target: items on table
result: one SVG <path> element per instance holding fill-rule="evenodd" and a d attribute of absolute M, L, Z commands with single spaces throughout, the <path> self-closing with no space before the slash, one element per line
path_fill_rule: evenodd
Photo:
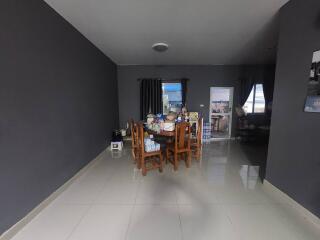
<path fill-rule="evenodd" d="M 166 131 L 174 131 L 175 129 L 175 122 L 164 122 L 163 126 L 163 130 Z"/>
<path fill-rule="evenodd" d="M 174 131 L 175 129 L 175 122 L 177 119 L 177 114 L 173 112 L 170 112 L 166 117 L 166 118 L 163 124 L 163 130 L 166 131 Z"/>
<path fill-rule="evenodd" d="M 160 145 L 161 144 L 157 143 L 150 138 L 145 138 L 144 140 L 144 144 L 145 150 L 146 152 L 150 152 L 159 151 L 160 149 Z"/>
<path fill-rule="evenodd" d="M 151 124 L 155 121 L 155 117 L 157 117 L 153 114 L 149 113 L 147 116 L 147 123 L 148 125 Z"/>
<path fill-rule="evenodd" d="M 177 117 L 177 114 L 173 112 L 170 112 L 166 117 L 166 121 L 175 121 Z"/>
<path fill-rule="evenodd" d="M 157 132 L 160 132 L 161 128 L 161 125 L 160 124 L 162 120 L 162 115 L 160 114 L 155 115 L 150 113 L 150 114 L 147 115 L 147 120 L 146 127 L 150 130 Z"/>
<path fill-rule="evenodd" d="M 183 106 L 181 110 L 181 112 L 184 116 L 185 115 L 189 112 L 188 111 L 186 106 Z"/>
<path fill-rule="evenodd" d="M 161 127 L 160 123 L 152 122 L 154 123 L 148 124 L 145 126 L 150 130 L 158 133 L 162 130 Z"/>
<path fill-rule="evenodd" d="M 165 129 L 165 122 L 168 120 L 165 120 L 165 116 L 161 114 L 154 115 L 150 113 L 150 114 L 147 115 L 147 120 L 146 127 L 150 130 L 151 130 L 155 132 L 160 132 L 160 131 Z"/>
<path fill-rule="evenodd" d="M 146 127 L 150 130 L 157 132 L 164 131 L 174 131 L 175 129 L 175 123 L 178 122 L 190 122 L 191 127 L 194 123 L 196 127 L 197 127 L 199 115 L 197 112 L 188 112 L 184 111 L 183 114 L 181 113 L 178 114 L 174 112 L 170 112 L 169 114 L 165 116 L 161 114 L 159 114 L 155 115 L 151 113 L 147 115 L 147 120 Z"/>

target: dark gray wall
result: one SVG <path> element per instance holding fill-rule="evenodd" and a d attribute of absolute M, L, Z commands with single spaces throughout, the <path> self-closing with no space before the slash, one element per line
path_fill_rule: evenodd
<path fill-rule="evenodd" d="M 119 101 L 119 106 L 120 126 L 124 127 L 126 122 L 131 118 L 138 120 L 140 116 L 139 101 L 139 85 L 137 81 L 138 78 L 147 78 L 152 77 L 166 79 L 176 79 L 187 78 L 191 80 L 188 82 L 187 105 L 189 110 L 194 111 L 203 112 L 205 121 L 208 121 L 210 91 L 210 87 L 217 86 L 234 87 L 234 107 L 239 103 L 239 94 L 240 78 L 246 76 L 255 76 L 256 79 L 261 82 L 265 79 L 274 79 L 274 65 L 242 66 L 139 66 L 118 66 L 118 79 Z M 236 125 L 235 111 L 234 110 L 233 125 L 233 130 Z M 201 109 L 199 105 L 204 103 L 205 107 Z"/>
<path fill-rule="evenodd" d="M 303 110 L 306 97 L 311 62 L 313 51 L 320 50 L 320 0 L 307 0 L 301 1 L 297 0 L 289 2 L 281 11 L 281 20 L 278 58 L 277 63 L 272 121 L 272 124 L 267 165 L 267 180 L 290 196 L 305 207 L 315 214 L 320 217 L 320 158 L 319 154 L 320 118 L 320 113 L 305 113 Z"/>
<path fill-rule="evenodd" d="M 0 7 L 0 139 L 0 234 L 14 224 L 71 177 L 81 168 L 100 153 L 107 145 L 112 129 L 118 126 L 118 114 L 116 70 L 116 65 L 111 61 L 68 23 L 46 4 L 40 0 L 0 0 Z"/>

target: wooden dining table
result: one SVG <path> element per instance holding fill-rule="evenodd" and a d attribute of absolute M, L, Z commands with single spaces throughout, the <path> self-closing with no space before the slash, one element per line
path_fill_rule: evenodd
<path fill-rule="evenodd" d="M 148 134 L 151 134 L 156 136 L 167 137 L 174 137 L 175 135 L 175 131 L 166 131 L 162 130 L 159 132 L 154 131 L 149 129 L 146 130 Z"/>

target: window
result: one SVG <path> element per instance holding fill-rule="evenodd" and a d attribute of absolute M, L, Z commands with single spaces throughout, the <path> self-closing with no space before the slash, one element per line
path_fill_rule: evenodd
<path fill-rule="evenodd" d="M 245 112 L 248 113 L 264 113 L 265 111 L 265 99 L 263 91 L 263 85 L 261 84 L 255 84 L 253 87 L 247 100 L 243 107 Z"/>
<path fill-rule="evenodd" d="M 171 111 L 176 112 L 180 112 L 182 107 L 182 88 L 181 83 L 162 83 L 163 101 L 163 114 L 166 115 Z"/>

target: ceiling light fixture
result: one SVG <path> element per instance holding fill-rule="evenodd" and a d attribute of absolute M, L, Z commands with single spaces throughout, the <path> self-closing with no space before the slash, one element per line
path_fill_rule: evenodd
<path fill-rule="evenodd" d="M 158 52 L 163 52 L 167 51 L 169 46 L 167 45 L 169 44 L 163 43 L 156 43 L 152 45 L 152 49 Z"/>

